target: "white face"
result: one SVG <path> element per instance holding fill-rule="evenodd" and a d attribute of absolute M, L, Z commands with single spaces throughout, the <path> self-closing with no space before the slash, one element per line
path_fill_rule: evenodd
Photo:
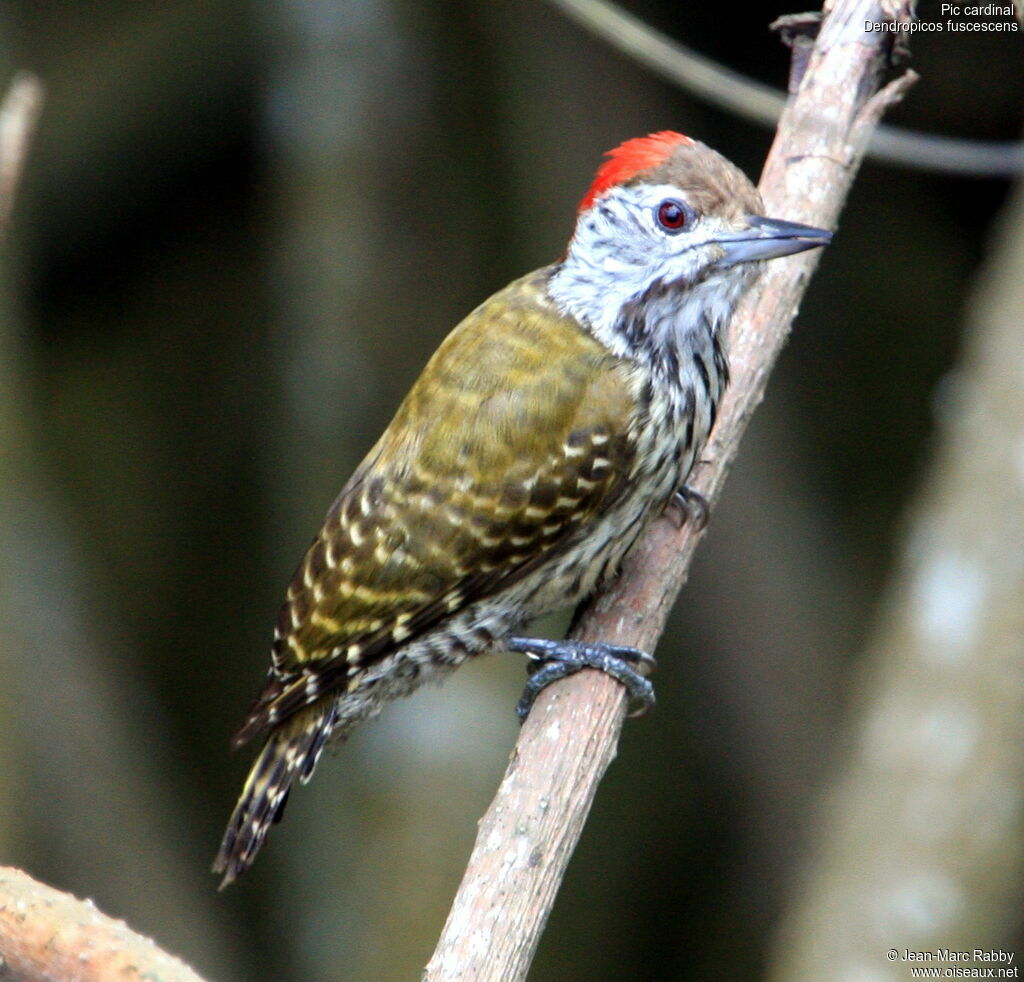
<path fill-rule="evenodd" d="M 638 185 L 614 188 L 598 200 L 580 217 L 565 260 L 551 282 L 551 293 L 564 311 L 589 324 L 595 335 L 615 351 L 625 353 L 614 329 L 623 307 L 642 298 L 655 287 L 650 303 L 661 309 L 653 322 L 676 332 L 686 330 L 687 312 L 703 311 L 716 329 L 730 315 L 734 302 L 757 270 L 758 264 L 728 265 L 720 238 L 744 230 L 719 218 L 698 214 L 681 190 L 673 185 Z"/>

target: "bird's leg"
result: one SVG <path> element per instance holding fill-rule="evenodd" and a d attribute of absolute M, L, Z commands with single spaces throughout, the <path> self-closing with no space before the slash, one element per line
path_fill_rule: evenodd
<path fill-rule="evenodd" d="M 655 704 L 653 685 L 639 669 L 653 670 L 656 664 L 653 656 L 636 648 L 605 643 L 589 643 L 573 640 L 552 640 L 518 637 L 514 637 L 507 640 L 507 646 L 510 651 L 527 654 L 532 660 L 529 669 L 530 675 L 516 711 L 521 722 L 525 720 L 539 692 L 553 682 L 587 668 L 597 669 L 616 679 L 626 687 L 631 698 L 638 704 L 632 715 L 640 715 Z"/>
<path fill-rule="evenodd" d="M 710 505 L 706 498 L 692 487 L 686 484 L 682 484 L 669 499 L 668 506 L 674 510 L 679 518 L 678 523 L 679 527 L 688 522 L 693 523 L 695 530 L 700 531 L 704 529 L 708 521 L 710 510 Z"/>

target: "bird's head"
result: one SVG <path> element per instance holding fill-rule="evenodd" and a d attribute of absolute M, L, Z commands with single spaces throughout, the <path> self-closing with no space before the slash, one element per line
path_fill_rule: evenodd
<path fill-rule="evenodd" d="M 828 244 L 832 234 L 824 230 L 764 216 L 762 199 L 748 178 L 731 162 L 702 143 L 678 133 L 667 131 L 627 141 L 611 151 L 581 202 L 576 227 L 565 256 L 552 275 L 551 293 L 564 311 L 579 319 L 615 350 L 617 337 L 628 325 L 620 323 L 651 304 L 706 319 L 716 328 L 727 320 L 738 297 L 760 269 L 760 261 Z"/>

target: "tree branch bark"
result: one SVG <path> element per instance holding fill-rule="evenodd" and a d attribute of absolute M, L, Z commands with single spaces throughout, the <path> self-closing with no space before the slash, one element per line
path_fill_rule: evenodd
<path fill-rule="evenodd" d="M 944 393 L 930 466 L 905 522 L 904 540 L 860 669 L 856 705 L 845 739 L 846 755 L 822 796 L 809 864 L 776 943 L 767 977 L 778 982 L 813 982 L 824 977 L 899 982 L 910 977 L 903 951 L 1012 951 L 1020 937 L 1021 879 L 1024 867 L 1024 674 L 1023 670 L 1024 596 L 1024 301 L 1024 188 L 1018 186 L 1001 220 L 969 314 L 963 354 Z"/>
<path fill-rule="evenodd" d="M 586 670 L 543 691 L 524 725 L 499 790 L 482 820 L 472 854 L 435 952 L 423 974 L 423 982 L 518 982 L 525 979 L 563 874 L 583 828 L 600 779 L 613 758 L 625 712 L 625 690 L 610 677 Z M 783 114 L 760 184 L 768 214 L 834 228 L 874 127 L 889 104 L 898 100 L 913 77 L 909 75 L 877 91 L 890 52 L 892 33 L 864 31 L 865 23 L 909 17 L 909 4 L 838 0 L 826 16 L 798 90 Z M 716 500 L 751 414 L 762 399 L 768 375 L 785 341 L 819 252 L 771 262 L 730 326 L 732 383 L 701 465 L 690 483 L 712 503 Z M 664 518 L 656 523 L 627 559 L 622 575 L 594 600 L 580 620 L 574 636 L 654 650 L 702 533 L 689 524 L 680 529 Z"/>
<path fill-rule="evenodd" d="M 89 901 L 82 901 L 36 881 L 20 870 L 4 866 L 0 871 L 0 980 L 10 979 L 19 982 L 52 982 L 57 979 L 79 982 L 105 982 L 115 978 L 123 981 L 160 979 L 164 982 L 204 982 L 186 964 L 164 952 L 152 941 L 130 930 L 124 922 L 115 920 L 102 913 Z"/>

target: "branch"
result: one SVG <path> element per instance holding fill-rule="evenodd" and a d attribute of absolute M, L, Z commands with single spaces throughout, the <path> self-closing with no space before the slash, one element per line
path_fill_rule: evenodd
<path fill-rule="evenodd" d="M 904 543 L 861 666 L 857 711 L 844 741 L 849 751 L 822 798 L 811 856 L 765 977 L 782 982 L 813 982 L 827 964 L 830 976 L 896 982 L 910 977 L 902 951 L 1012 950 L 1020 929 L 1020 886 L 1024 865 L 1021 803 L 1024 799 L 1024 687 L 1020 665 L 1024 632 L 1024 566 L 1022 558 L 1024 374 L 1024 188 L 1019 187 L 1001 219 L 969 314 L 963 356 L 942 401 L 931 464 L 905 522 Z M 885 954 L 896 948 L 902 957 L 891 963 Z"/>
<path fill-rule="evenodd" d="M 0 979 L 22 982 L 51 982 L 58 979 L 79 982 L 105 982 L 109 980 L 160 979 L 164 982 L 203 982 L 190 968 L 123 924 L 102 914 L 88 901 L 84 902 L 38 882 L 16 868 L 0 867 Z M 0 106 L 0 238 L 6 231 L 43 98 L 43 86 L 36 77 L 22 73 L 14 78 Z M 8 524 L 28 531 L 53 525 L 32 511 L 31 520 L 23 521 L 29 513 L 20 507 L 23 497 L 37 509 L 41 507 L 37 484 L 20 466 L 20 453 L 9 454 L 0 478 L 0 496 Z M 67 591 L 63 592 L 55 608 L 67 614 Z M 9 379 L 3 376 L 0 380 L 0 404 L 11 388 L 3 389 Z M 22 581 L 33 564 L 18 565 L 18 576 Z M 47 582 L 56 576 L 53 568 L 47 567 Z M 6 414 L 13 420 L 25 414 L 13 411 Z M 18 495 L 4 494 L 17 484 Z M 18 618 L 18 629 L 25 629 L 24 617 Z M 82 699 L 81 687 L 74 689 L 75 698 Z M 6 599 L 0 589 L 0 608 Z M 24 639 L 15 631 L 16 644 Z M 0 350 L 5 339 L 0 331 Z M 0 622 L 7 626 L 0 609 Z M 7 407 L 0 405 L 0 415 Z"/>
<path fill-rule="evenodd" d="M 473 853 L 423 982 L 518 982 L 525 978 L 564 871 L 580 835 L 600 779 L 614 755 L 625 710 L 625 690 L 611 678 L 588 669 L 543 691 L 522 729 L 501 786 L 480 825 Z M 863 23 L 887 18 L 880 5 L 869 0 L 838 0 L 825 19 L 798 91 L 782 118 L 760 185 L 768 214 L 834 228 L 871 132 L 886 107 L 901 96 L 910 76 L 876 92 L 892 34 L 863 32 Z M 733 320 L 730 360 L 733 380 L 705 454 L 706 462 L 690 480 L 712 504 L 717 498 L 747 422 L 762 397 L 769 372 L 780 351 L 819 253 L 772 262 Z M 622 575 L 592 602 L 580 621 L 576 637 L 654 649 L 702 533 L 687 523 L 681 530 L 664 518 L 656 522 L 627 559 Z M 900 1 L 895 16 L 907 16 L 909 0 Z"/>
<path fill-rule="evenodd" d="M 38 78 L 28 73 L 20 73 L 13 79 L 0 107 L 0 232 L 6 231 L 10 221 L 15 195 L 38 117 L 42 107 L 44 93 L 42 84 Z"/>
<path fill-rule="evenodd" d="M 775 126 L 785 105 L 784 93 L 723 66 L 672 39 L 607 0 L 549 0 L 552 4 L 584 29 L 645 67 L 700 99 L 761 125 Z M 974 140 L 918 133 L 890 125 L 877 128 L 868 150 L 868 157 L 893 165 L 919 170 L 979 177 L 1010 176 L 1024 172 L 1024 144 L 1019 142 Z"/>
<path fill-rule="evenodd" d="M 130 930 L 124 922 L 113 919 L 102 913 L 89 901 L 83 901 L 35 881 L 21 870 L 0 866 L 0 978 L 29 982 L 52 982 L 56 979 L 72 979 L 76 982 L 106 982 L 111 979 L 132 980 L 159 979 L 163 982 L 204 982 L 186 964 L 160 950 L 154 942 Z"/>

